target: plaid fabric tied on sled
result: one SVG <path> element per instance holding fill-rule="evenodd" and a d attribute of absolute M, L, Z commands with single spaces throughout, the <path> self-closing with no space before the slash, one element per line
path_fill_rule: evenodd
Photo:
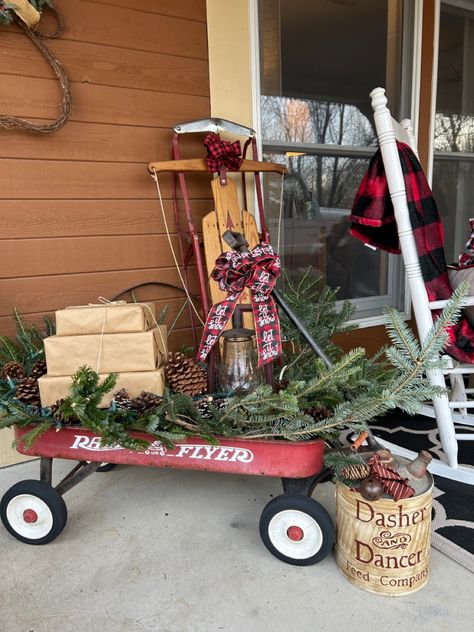
<path fill-rule="evenodd" d="M 218 172 L 224 169 L 231 171 L 238 171 L 243 161 L 241 154 L 241 148 L 240 141 L 231 142 L 222 140 L 219 135 L 215 133 L 209 133 L 206 137 L 203 143 L 207 150 L 206 162 L 209 172 Z"/>
<path fill-rule="evenodd" d="M 197 359 L 203 361 L 206 357 L 229 321 L 245 287 L 250 288 L 258 353 L 258 365 L 261 366 L 274 360 L 282 354 L 280 327 L 278 312 L 271 293 L 281 270 L 280 260 L 269 243 L 263 242 L 248 252 L 239 252 L 231 251 L 223 253 L 217 258 L 215 267 L 211 274 L 211 278 L 218 282 L 220 289 L 228 293 L 225 300 L 211 307 L 205 325 Z"/>
<path fill-rule="evenodd" d="M 449 299 L 452 293 L 444 252 L 444 234 L 437 206 L 419 161 L 409 146 L 396 141 L 404 178 L 410 219 L 419 259 L 422 274 L 429 301 Z M 400 254 L 400 248 L 394 212 L 380 150 L 378 150 L 370 161 L 369 168 L 362 181 L 353 204 L 352 213 L 349 218 L 352 223 L 349 233 L 363 242 L 391 253 Z M 448 329 L 449 340 L 445 351 L 460 362 L 474 364 L 474 330 L 463 316 L 457 323 Z M 440 311 L 433 311 L 433 318 L 438 315 Z"/>

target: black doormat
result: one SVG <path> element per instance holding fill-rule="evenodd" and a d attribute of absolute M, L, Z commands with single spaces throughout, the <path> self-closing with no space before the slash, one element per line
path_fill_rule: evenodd
<path fill-rule="evenodd" d="M 433 546 L 470 570 L 474 573 L 474 485 L 470 485 L 434 475 L 435 485 L 433 495 L 433 533 L 432 542 Z M 444 460 L 435 419 L 422 416 L 409 416 L 399 411 L 395 411 L 377 420 L 371 428 L 376 436 L 413 451 L 429 450 L 434 458 Z M 474 447 L 472 442 L 460 440 L 458 458 L 461 465 L 474 467 Z M 474 433 L 474 427 L 462 426 L 456 424 L 454 428 L 465 433 Z"/>

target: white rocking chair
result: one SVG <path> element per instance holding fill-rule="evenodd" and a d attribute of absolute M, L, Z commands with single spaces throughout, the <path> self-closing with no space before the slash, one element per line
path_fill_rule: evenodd
<path fill-rule="evenodd" d="M 396 144 L 396 139 L 409 145 L 417 153 L 416 143 L 410 120 L 405 120 L 399 123 L 393 119 L 387 106 L 384 88 L 376 88 L 370 94 L 374 116 L 375 125 L 390 194 L 393 205 L 399 240 L 417 327 L 421 340 L 425 338 L 433 323 L 431 311 L 445 307 L 446 301 L 429 302 L 422 275 L 410 219 L 403 174 Z M 458 463 L 458 440 L 474 440 L 474 434 L 458 432 L 454 423 L 474 426 L 474 414 L 468 414 L 468 409 L 474 408 L 474 400 L 467 397 L 474 389 L 465 389 L 463 375 L 474 373 L 474 365 L 460 364 L 451 359 L 451 369 L 430 371 L 428 377 L 432 384 L 445 386 L 445 376 L 449 377 L 451 388 L 448 396 L 435 398 L 431 404 L 424 404 L 421 414 L 436 418 L 440 439 L 446 462 L 434 459 L 429 470 L 435 474 L 474 485 L 474 467 L 460 467 Z M 408 458 L 414 458 L 416 453 L 379 439 L 387 447 L 395 453 Z M 465 305 L 474 305 L 474 297 L 470 297 L 465 300 Z"/>

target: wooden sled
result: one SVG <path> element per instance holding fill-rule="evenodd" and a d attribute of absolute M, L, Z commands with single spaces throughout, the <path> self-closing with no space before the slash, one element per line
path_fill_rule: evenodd
<path fill-rule="evenodd" d="M 252 249 L 262 240 L 269 240 L 269 235 L 265 221 L 260 173 L 276 173 L 283 176 L 287 168 L 281 164 L 259 161 L 254 130 L 222 119 L 206 119 L 178 125 L 174 129 L 172 153 L 174 160 L 149 163 L 148 168 L 151 174 L 167 172 L 174 174 L 174 202 L 175 216 L 180 245 L 184 276 L 187 284 L 187 268 L 193 260 L 196 264 L 200 290 L 200 296 L 204 320 L 211 306 L 221 301 L 227 296 L 210 277 L 217 257 L 230 249 L 221 236 L 227 229 L 244 234 Z M 199 237 L 194 222 L 185 177 L 186 173 L 209 173 L 205 158 L 181 159 L 179 147 L 179 139 L 183 134 L 202 133 L 224 133 L 245 137 L 242 154 L 244 159 L 238 171 L 232 173 L 242 173 L 242 185 L 243 211 L 238 198 L 238 190 L 235 180 L 221 173 L 210 182 L 215 208 L 202 219 L 202 241 Z M 256 193 L 260 233 L 254 216 L 247 209 L 246 174 L 252 174 Z M 253 317 L 251 313 L 244 313 L 244 326 L 253 329 Z M 242 295 L 241 304 L 250 304 L 250 292 L 246 289 Z M 184 207 L 184 213 L 188 226 L 183 230 L 181 223 L 183 214 L 179 209 L 181 203 Z M 252 160 L 246 159 L 246 152 L 252 146 Z M 195 315 L 190 311 L 194 331 L 196 328 Z M 182 203 L 177 196 L 178 188 L 181 193 Z M 201 251 L 202 246 L 204 250 L 204 257 Z M 197 347 L 197 335 L 195 341 Z"/>

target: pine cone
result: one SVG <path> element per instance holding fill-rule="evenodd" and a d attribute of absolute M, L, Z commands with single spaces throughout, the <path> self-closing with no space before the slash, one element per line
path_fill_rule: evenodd
<path fill-rule="evenodd" d="M 205 419 L 210 419 L 212 415 L 211 416 L 210 406 L 212 406 L 218 410 L 223 411 L 227 406 L 228 402 L 228 398 L 214 398 L 210 396 L 206 396 L 196 403 L 196 406 L 201 416 Z"/>
<path fill-rule="evenodd" d="M 16 399 L 26 404 L 37 406 L 40 406 L 40 398 L 38 384 L 36 379 L 32 377 L 25 377 L 18 380 L 16 387 L 15 396 Z"/>
<path fill-rule="evenodd" d="M 54 418 L 58 425 L 66 425 L 74 423 L 78 423 L 79 422 L 75 419 L 70 418 L 66 419 L 63 414 L 59 410 L 60 406 L 64 403 L 65 399 L 60 399 L 51 405 L 51 409 L 52 417 Z"/>
<path fill-rule="evenodd" d="M 47 369 L 46 362 L 45 360 L 37 360 L 33 365 L 31 371 L 30 376 L 35 378 L 37 379 L 47 373 Z"/>
<path fill-rule="evenodd" d="M 352 480 L 362 480 L 367 478 L 370 474 L 370 467 L 366 464 L 356 464 L 344 466 L 341 470 L 341 474 L 345 479 Z"/>
<path fill-rule="evenodd" d="M 206 374 L 192 358 L 187 357 L 180 351 L 175 353 L 170 353 L 168 362 L 166 366 L 166 378 L 169 385 L 173 391 L 194 396 L 207 392 L 207 379 Z"/>
<path fill-rule="evenodd" d="M 11 361 L 4 365 L 1 371 L 2 379 L 23 379 L 26 375 L 25 369 L 21 363 L 15 361 Z"/>
<path fill-rule="evenodd" d="M 321 405 L 323 406 L 313 407 L 305 410 L 306 414 L 310 415 L 315 421 L 319 421 L 331 416 L 331 411 L 327 406 Z"/>
<path fill-rule="evenodd" d="M 286 389 L 289 385 L 289 380 L 283 379 L 282 380 L 278 380 L 276 381 L 274 386 L 277 393 L 281 391 Z"/>
<path fill-rule="evenodd" d="M 162 404 L 163 398 L 160 396 L 150 392 L 142 391 L 140 396 L 136 397 L 131 400 L 132 408 L 139 412 L 144 413 L 157 407 Z"/>
<path fill-rule="evenodd" d="M 132 400 L 128 393 L 124 388 L 115 393 L 113 397 L 113 401 L 118 409 L 123 409 L 127 410 L 132 408 Z"/>

